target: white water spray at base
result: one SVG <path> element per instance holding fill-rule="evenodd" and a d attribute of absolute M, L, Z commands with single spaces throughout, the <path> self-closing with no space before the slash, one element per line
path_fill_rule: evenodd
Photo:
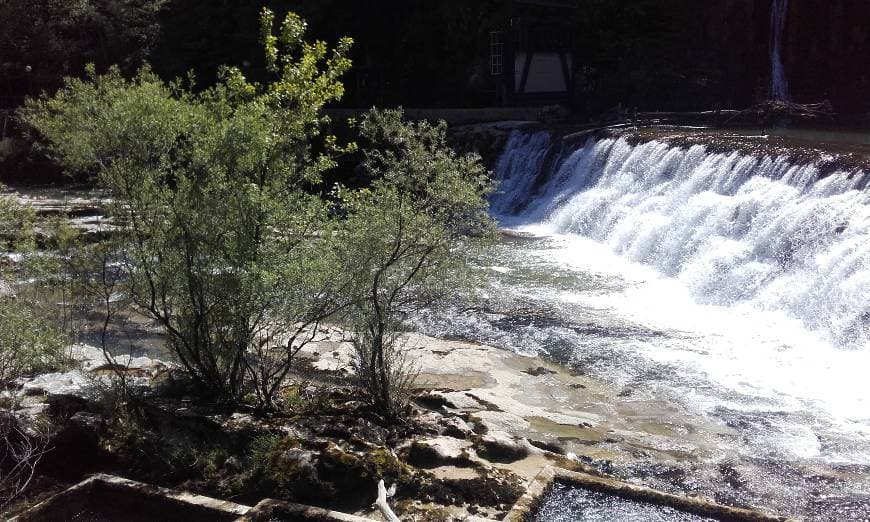
<path fill-rule="evenodd" d="M 698 303 L 723 306 L 748 306 L 759 310 L 779 312 L 796 319 L 837 346 L 866 349 L 870 338 L 870 193 L 861 189 L 864 172 L 834 172 L 822 177 L 816 164 L 794 164 L 785 156 L 754 156 L 737 153 L 710 153 L 702 146 L 682 148 L 655 141 L 634 145 L 622 138 L 591 141 L 571 154 L 553 173 L 528 172 L 528 157 L 540 157 L 540 141 L 516 134 L 510 142 L 499 166 L 502 183 L 492 207 L 500 210 L 506 224 L 539 224 L 552 233 L 578 235 L 600 242 L 622 257 L 652 267 L 686 287 Z M 529 180 L 538 178 L 533 197 Z"/>

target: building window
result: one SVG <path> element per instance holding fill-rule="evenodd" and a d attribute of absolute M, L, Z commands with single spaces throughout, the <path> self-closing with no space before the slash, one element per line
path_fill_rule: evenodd
<path fill-rule="evenodd" d="M 490 69 L 491 75 L 499 75 L 503 74 L 503 62 L 504 50 L 503 31 L 492 31 L 490 34 Z"/>

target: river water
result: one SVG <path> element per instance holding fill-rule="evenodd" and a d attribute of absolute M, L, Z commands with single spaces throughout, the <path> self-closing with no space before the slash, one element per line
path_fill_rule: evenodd
<path fill-rule="evenodd" d="M 608 382 L 639 401 L 665 400 L 692 416 L 737 430 L 739 436 L 711 440 L 714 452 L 685 466 L 699 478 L 689 488 L 725 502 L 759 505 L 796 516 L 821 520 L 870 520 L 870 400 L 866 376 L 870 365 L 870 207 L 865 171 L 830 168 L 831 158 L 822 153 L 815 159 L 784 153 L 729 151 L 720 139 L 715 148 L 614 135 L 569 146 L 545 132 L 513 132 L 494 171 L 501 184 L 490 205 L 505 233 L 500 243 L 479 253 L 475 265 L 490 278 L 479 305 L 471 309 L 458 303 L 452 313 L 425 315 L 418 322 L 429 333 L 469 338 L 524 353 L 545 355 Z M 685 491 L 686 483 L 664 480 L 649 485 Z"/>

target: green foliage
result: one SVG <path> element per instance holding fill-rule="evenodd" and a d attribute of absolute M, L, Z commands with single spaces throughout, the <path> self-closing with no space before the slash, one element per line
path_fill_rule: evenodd
<path fill-rule="evenodd" d="M 403 122 L 401 111 L 373 111 L 357 127 L 366 145 L 364 167 L 372 183 L 359 192 L 339 188 L 333 195 L 340 205 L 334 210 L 316 192 L 324 171 L 334 166 L 335 154 L 354 149 L 337 147 L 335 138 L 321 135 L 323 106 L 344 93 L 339 77 L 349 68 L 350 39 L 342 39 L 331 53 L 323 42 L 305 42 L 306 25 L 300 17 L 289 13 L 276 33 L 272 13 L 264 9 L 261 20 L 265 62 L 274 79 L 266 84 L 250 82 L 239 68 L 223 68 L 219 85 L 195 94 L 185 82 L 164 83 L 147 68 L 127 80 L 116 68 L 101 76 L 90 67 L 86 80 L 70 79 L 55 96 L 28 101 L 25 120 L 43 136 L 54 156 L 69 169 L 93 174 L 118 199 L 110 211 L 124 230 L 118 250 L 131 302 L 161 324 L 177 357 L 203 390 L 222 400 L 239 401 L 252 392 L 261 406 L 270 408 L 299 348 L 313 340 L 321 321 L 348 310 L 355 334 L 359 380 L 370 401 L 390 420 L 401 416 L 414 373 L 397 341 L 404 315 L 468 285 L 466 259 L 469 246 L 493 231 L 484 199 L 489 190 L 489 175 L 476 155 L 457 155 L 446 144 L 446 126 Z"/>
<path fill-rule="evenodd" d="M 0 298 L 0 383 L 5 383 L 19 376 L 54 370 L 63 366 L 68 359 L 65 355 L 63 336 L 48 324 L 45 317 L 41 315 L 32 307 L 15 299 Z"/>
<path fill-rule="evenodd" d="M 373 110 L 359 123 L 360 135 L 367 143 L 364 166 L 373 180 L 370 188 L 355 192 L 340 191 L 347 216 L 341 231 L 342 244 L 357 270 L 356 277 L 360 289 L 351 313 L 354 328 L 355 366 L 359 385 L 369 402 L 388 419 L 397 420 L 403 416 L 414 375 L 413 365 L 407 358 L 400 341 L 403 319 L 412 311 L 436 303 L 446 295 L 454 295 L 469 286 L 467 263 L 470 246 L 489 237 L 493 230 L 485 198 L 490 189 L 489 175 L 476 154 L 459 155 L 446 145 L 446 126 L 403 122 L 401 110 L 383 111 Z"/>
<path fill-rule="evenodd" d="M 259 469 L 266 469 L 269 465 L 274 453 L 278 448 L 283 439 L 277 435 L 273 434 L 267 434 L 256 437 L 252 440 L 249 446 L 249 457 L 252 468 Z"/>
<path fill-rule="evenodd" d="M 343 95 L 339 76 L 348 69 L 350 40 L 345 38 L 331 54 L 322 42 L 304 42 L 304 22 L 290 14 L 275 37 L 272 14 L 265 9 L 262 16 L 264 44 L 276 78 L 265 85 L 249 82 L 240 69 L 224 68 L 220 84 L 197 94 L 181 82 L 165 84 L 147 68 L 128 81 L 116 69 L 98 76 L 91 66 L 86 80 L 68 79 L 57 95 L 28 101 L 25 120 L 45 138 L 53 154 L 69 169 L 94 173 L 118 200 L 111 210 L 116 223 L 123 224 L 122 264 L 131 301 L 161 324 L 177 357 L 203 390 L 222 400 L 239 400 L 252 389 L 261 405 L 268 408 L 298 349 L 311 339 L 318 323 L 346 305 L 347 291 L 334 269 L 340 265 L 327 255 L 339 249 L 326 247 L 332 240 L 326 204 L 310 191 L 333 164 L 332 154 L 341 150 L 331 136 L 322 137 L 316 153 L 312 145 L 326 119 L 320 111 L 324 104 Z"/>
<path fill-rule="evenodd" d="M 67 362 L 64 337 L 55 325 L 51 311 L 43 308 L 33 292 L 33 287 L 38 284 L 21 285 L 16 282 L 40 275 L 32 269 L 33 263 L 28 261 L 27 254 L 32 251 L 34 244 L 34 218 L 32 210 L 16 203 L 12 198 L 0 196 L 0 236 L 6 243 L 6 249 L 15 249 L 23 259 L 16 264 L 10 264 L 5 256 L 0 257 L 0 385 L 22 375 L 60 368 Z M 22 270 L 30 267 L 28 272 Z"/>

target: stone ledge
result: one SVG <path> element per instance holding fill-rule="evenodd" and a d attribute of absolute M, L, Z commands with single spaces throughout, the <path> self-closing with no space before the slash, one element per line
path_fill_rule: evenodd
<path fill-rule="evenodd" d="M 190 522 L 223 521 L 232 521 L 247 513 L 251 508 L 247 506 L 134 481 L 110 475 L 97 474 L 34 506 L 20 515 L 10 520 L 10 522 L 34 522 L 44 520 L 70 520 L 82 511 L 89 510 L 99 512 L 107 509 L 113 512 L 131 510 L 141 516 L 162 513 L 171 513 L 173 518 L 182 517 Z"/>
<path fill-rule="evenodd" d="M 266 499 L 257 504 L 246 514 L 238 519 L 238 522 L 264 522 L 277 520 L 298 521 L 337 522 L 376 522 L 375 520 L 321 508 L 270 499 Z"/>

